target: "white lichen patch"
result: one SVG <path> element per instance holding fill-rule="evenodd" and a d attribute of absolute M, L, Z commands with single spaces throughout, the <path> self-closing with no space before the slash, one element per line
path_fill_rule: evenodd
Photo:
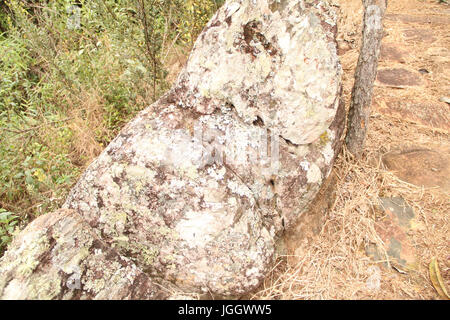
<path fill-rule="evenodd" d="M 307 172 L 308 172 L 310 167 L 310 163 L 307 161 L 302 161 L 301 163 L 300 161 L 300 165 L 303 170 Z"/>
<path fill-rule="evenodd" d="M 323 156 L 325 161 L 327 165 L 331 164 L 331 162 L 334 156 L 334 150 L 333 150 L 331 142 L 328 142 L 325 146 L 321 152 Z"/>
<path fill-rule="evenodd" d="M 223 179 L 226 172 L 226 169 L 223 165 L 220 169 L 216 170 L 212 167 L 208 168 L 207 172 L 208 172 L 209 175 L 218 181 L 224 180 Z"/>
<path fill-rule="evenodd" d="M 214 235 L 218 234 L 222 230 L 227 226 L 226 219 L 223 221 L 218 220 L 217 217 L 210 213 L 189 211 L 181 221 L 176 225 L 175 229 L 178 233 L 181 240 L 185 242 L 190 248 L 201 248 L 207 245 L 207 243 L 213 239 Z M 225 216 L 221 219 L 227 218 Z"/>
<path fill-rule="evenodd" d="M 153 180 L 153 179 L 156 174 L 153 170 L 150 170 L 144 167 L 136 166 L 127 166 L 125 170 L 127 176 L 131 179 L 143 181 L 149 181 Z"/>
<path fill-rule="evenodd" d="M 312 163 L 308 171 L 307 172 L 307 179 L 308 183 L 320 183 L 322 180 L 322 174 L 320 169 L 316 164 Z"/>
<path fill-rule="evenodd" d="M 246 197 L 250 199 L 251 199 L 253 195 L 250 189 L 245 185 L 237 181 L 233 180 L 229 180 L 227 184 L 227 186 L 230 190 L 233 193 L 238 195 L 242 197 Z"/>
<path fill-rule="evenodd" d="M 2 296 L 2 300 L 27 299 L 25 298 L 29 297 L 27 295 L 27 284 L 17 279 L 12 279 L 4 289 Z"/>

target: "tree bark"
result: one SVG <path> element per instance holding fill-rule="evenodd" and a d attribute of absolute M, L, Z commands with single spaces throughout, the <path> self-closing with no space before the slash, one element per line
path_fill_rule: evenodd
<path fill-rule="evenodd" d="M 346 139 L 347 148 L 353 155 L 359 158 L 363 152 L 366 138 L 372 100 L 373 86 L 377 73 L 378 61 L 383 33 L 383 27 L 382 23 L 387 5 L 387 0 L 363 0 L 364 10 L 363 32 L 362 37 L 362 44 L 358 62 L 355 74 L 355 81 L 353 89 L 347 125 L 348 129 Z"/>

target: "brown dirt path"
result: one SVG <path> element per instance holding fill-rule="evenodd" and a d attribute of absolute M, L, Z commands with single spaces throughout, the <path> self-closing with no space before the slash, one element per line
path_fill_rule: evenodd
<path fill-rule="evenodd" d="M 434 0 L 390 0 L 384 25 L 385 31 L 377 81 L 374 91 L 373 108 L 365 155 L 361 161 L 356 162 L 345 151 L 336 164 L 337 185 L 335 203 L 325 214 L 325 221 L 317 235 L 294 241 L 288 239 L 289 255 L 280 257 L 277 265 L 263 287 L 253 297 L 261 299 L 441 299 L 430 280 L 429 265 L 433 257 L 437 259 L 444 283 L 450 290 L 450 105 L 439 100 L 444 97 L 450 97 L 450 6 Z M 362 9 L 361 0 L 340 0 L 339 50 L 344 70 L 344 93 L 348 107 L 358 54 Z"/>

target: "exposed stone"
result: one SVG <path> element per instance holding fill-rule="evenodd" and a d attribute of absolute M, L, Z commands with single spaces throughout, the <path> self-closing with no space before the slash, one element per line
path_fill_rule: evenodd
<path fill-rule="evenodd" d="M 378 70 L 377 79 L 378 85 L 393 87 L 399 88 L 403 88 L 411 86 L 418 86 L 422 84 L 422 81 L 419 73 L 410 71 L 402 68 L 386 68 Z"/>
<path fill-rule="evenodd" d="M 381 47 L 380 56 L 380 60 L 383 61 L 390 61 L 395 62 L 404 63 L 406 62 L 405 58 L 406 52 L 399 46 L 395 44 L 389 43 L 382 43 Z"/>
<path fill-rule="evenodd" d="M 415 149 L 408 149 L 401 151 L 394 151 L 384 155 L 383 158 L 383 162 L 389 170 L 394 171 L 399 178 L 407 182 L 418 186 L 433 187 L 441 187 L 445 192 L 450 192 L 450 181 L 448 177 L 450 177 L 450 152 L 446 151 L 439 151 L 420 148 Z"/>
<path fill-rule="evenodd" d="M 389 259 L 389 264 L 402 268 L 400 270 L 405 270 L 415 269 L 417 265 L 415 254 L 415 250 L 408 235 L 411 228 L 411 222 L 415 215 L 413 209 L 400 197 L 394 197 L 390 198 L 380 198 L 380 204 L 376 209 L 380 212 L 382 216 L 375 224 L 375 229 L 378 235 L 384 244 L 383 248 L 378 247 L 373 244 L 366 246 L 366 253 L 376 261 L 381 262 L 386 266 Z"/>
<path fill-rule="evenodd" d="M 204 294 L 223 297 L 240 296 L 258 287 L 272 266 L 276 241 L 285 229 L 290 228 L 307 208 L 330 173 L 335 159 L 340 149 L 345 111 L 341 102 L 341 69 L 336 50 L 336 14 L 327 1 L 260 1 L 227 1 L 206 26 L 195 44 L 186 66 L 171 91 L 129 123 L 104 151 L 87 169 L 71 192 L 64 206 L 74 210 L 86 221 L 101 241 L 119 256 L 127 259 L 153 281 L 176 286 L 178 292 Z M 58 259 L 58 251 L 50 251 L 51 259 Z M 9 255 L 21 255 L 13 246 Z M 10 284 L 0 282 L 0 292 Z M 88 250 L 86 259 L 91 259 L 92 251 Z M 8 282 L 16 281 L 14 272 Z"/>
<path fill-rule="evenodd" d="M 323 184 L 316 198 L 307 211 L 300 216 L 294 226 L 287 231 L 283 238 L 283 247 L 286 250 L 283 255 L 287 255 L 289 263 L 296 264 L 301 257 L 296 251 L 298 248 L 300 243 L 309 241 L 320 233 L 325 222 L 327 213 L 332 209 L 336 199 L 336 191 L 335 187 L 337 182 L 337 177 L 335 173 L 331 173 L 330 175 Z"/>
<path fill-rule="evenodd" d="M 421 15 L 401 14 L 387 14 L 386 19 L 394 21 L 400 21 L 404 23 L 409 23 L 429 25 L 441 25 L 446 26 L 450 23 L 450 19 L 448 16 L 430 15 Z"/>
<path fill-rule="evenodd" d="M 436 63 L 441 63 L 450 62 L 450 51 L 448 48 L 442 47 L 431 47 L 426 50 L 426 55 L 427 55 Z"/>
<path fill-rule="evenodd" d="M 397 118 L 426 126 L 434 129 L 438 129 L 450 132 L 450 106 L 444 103 L 438 102 L 429 102 L 410 99 L 409 101 L 401 100 L 395 98 L 389 99 L 383 100 L 375 100 L 374 103 L 375 108 L 378 112 L 392 116 Z"/>
<path fill-rule="evenodd" d="M 403 32 L 403 34 L 406 38 L 407 41 L 417 42 L 426 43 L 431 43 L 435 41 L 436 41 L 436 39 L 432 30 L 426 29 L 418 29 L 414 28 L 416 29 L 408 29 Z"/>
<path fill-rule="evenodd" d="M 384 212 L 394 215 L 389 218 L 396 220 L 401 227 L 409 228 L 411 221 L 415 216 L 413 209 L 406 203 L 404 199 L 400 197 L 395 197 L 389 198 L 382 197 L 380 200 L 380 206 Z"/>

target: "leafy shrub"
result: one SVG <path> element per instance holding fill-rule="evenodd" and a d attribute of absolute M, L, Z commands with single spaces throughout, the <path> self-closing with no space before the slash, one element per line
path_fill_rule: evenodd
<path fill-rule="evenodd" d="M 15 228 L 19 221 L 18 216 L 14 214 L 3 209 L 0 209 L 0 256 L 2 255 L 6 248 L 7 244 L 11 241 Z"/>

